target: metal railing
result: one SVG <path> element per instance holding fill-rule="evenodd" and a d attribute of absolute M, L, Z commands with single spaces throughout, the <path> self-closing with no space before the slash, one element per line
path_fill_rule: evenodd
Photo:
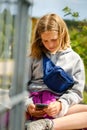
<path fill-rule="evenodd" d="M 24 130 L 24 123 L 25 119 L 24 110 L 24 98 L 26 94 L 25 85 L 25 62 L 26 58 L 27 46 L 28 41 L 30 38 L 28 37 L 30 32 L 31 22 L 31 11 L 32 1 L 28 0 L 0 0 L 0 130 Z M 9 89 L 10 91 L 10 98 L 9 95 Z M 30 9 L 30 14 L 29 12 Z"/>

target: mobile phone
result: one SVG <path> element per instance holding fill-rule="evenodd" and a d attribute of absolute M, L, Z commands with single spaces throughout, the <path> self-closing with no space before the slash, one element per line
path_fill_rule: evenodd
<path fill-rule="evenodd" d="M 42 104 L 38 103 L 34 105 L 36 106 L 36 110 L 41 110 L 48 107 L 48 104 Z"/>

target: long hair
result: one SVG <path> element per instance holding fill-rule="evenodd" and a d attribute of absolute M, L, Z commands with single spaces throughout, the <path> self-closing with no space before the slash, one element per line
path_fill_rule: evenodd
<path fill-rule="evenodd" d="M 43 52 L 46 53 L 48 51 L 43 45 L 41 37 L 41 34 L 46 31 L 57 31 L 58 33 L 58 38 L 60 43 L 61 41 L 61 48 L 64 49 L 68 49 L 66 48 L 70 47 L 70 38 L 69 34 L 68 29 L 63 19 L 57 15 L 55 14 L 48 14 L 39 19 L 37 23 L 35 28 L 33 41 L 31 47 L 31 53 L 30 55 L 34 58 L 40 59 L 42 56 Z"/>

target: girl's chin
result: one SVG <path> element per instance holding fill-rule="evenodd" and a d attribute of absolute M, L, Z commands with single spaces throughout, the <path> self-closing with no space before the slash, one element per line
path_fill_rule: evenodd
<path fill-rule="evenodd" d="M 58 51 L 56 50 L 54 51 L 50 50 L 51 55 L 52 54 L 54 54 Z"/>

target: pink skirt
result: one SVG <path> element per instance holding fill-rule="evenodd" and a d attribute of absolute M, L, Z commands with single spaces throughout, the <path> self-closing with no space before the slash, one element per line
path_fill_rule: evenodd
<path fill-rule="evenodd" d="M 46 90 L 38 92 L 33 92 L 32 91 L 31 96 L 33 100 L 34 104 L 40 103 L 45 104 L 49 104 L 51 102 L 56 101 L 57 98 L 58 100 L 58 95 Z M 27 112 L 26 115 L 27 120 L 35 120 L 38 118 L 32 117 L 31 117 Z M 51 117 L 46 114 L 42 117 L 37 119 L 46 118 L 53 119 L 53 117 Z"/>

